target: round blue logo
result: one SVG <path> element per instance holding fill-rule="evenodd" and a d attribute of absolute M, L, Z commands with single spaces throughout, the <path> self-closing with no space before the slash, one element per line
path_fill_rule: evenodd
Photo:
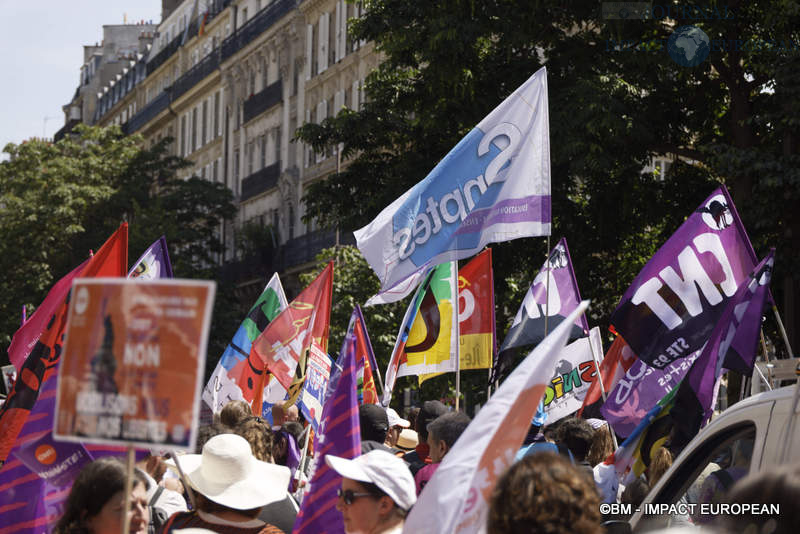
<path fill-rule="evenodd" d="M 677 28 L 668 39 L 668 52 L 670 57 L 678 64 L 685 67 L 693 67 L 704 61 L 708 56 L 710 49 L 710 42 L 709 38 L 705 32 L 695 26 L 688 25 Z"/>

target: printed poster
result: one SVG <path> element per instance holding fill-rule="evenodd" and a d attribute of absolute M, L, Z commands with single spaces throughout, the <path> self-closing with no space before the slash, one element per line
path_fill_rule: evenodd
<path fill-rule="evenodd" d="M 143 447 L 194 449 L 211 311 L 216 286 L 214 282 L 204 281 L 165 279 L 148 281 L 104 278 L 75 280 L 67 320 L 66 337 L 58 379 L 54 435 L 57 440 L 136 445 Z"/>

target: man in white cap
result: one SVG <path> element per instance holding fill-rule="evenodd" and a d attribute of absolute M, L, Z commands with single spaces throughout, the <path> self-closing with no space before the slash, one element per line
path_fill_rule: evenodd
<path fill-rule="evenodd" d="M 401 534 L 405 518 L 416 500 L 415 484 L 407 465 L 399 458 L 381 450 L 373 450 L 352 460 L 330 455 L 326 456 L 326 462 L 331 468 L 343 477 L 336 508 L 342 513 L 346 533 L 377 534 Z"/>
<path fill-rule="evenodd" d="M 222 534 L 283 534 L 282 530 L 257 519 L 261 510 L 265 505 L 285 499 L 291 472 L 287 467 L 264 462 L 256 459 L 247 440 L 235 434 L 220 434 L 208 440 L 199 454 L 183 455 L 177 459 L 196 498 L 196 509 L 191 512 L 180 512 L 173 515 L 164 526 L 162 533 L 167 534 L 179 529 L 192 528 L 208 529 Z"/>
<path fill-rule="evenodd" d="M 395 410 L 390 407 L 386 409 L 389 427 L 384 444 L 391 448 L 396 448 L 399 436 L 403 429 L 408 429 L 410 426 L 410 421 L 402 418 L 399 415 Z"/>

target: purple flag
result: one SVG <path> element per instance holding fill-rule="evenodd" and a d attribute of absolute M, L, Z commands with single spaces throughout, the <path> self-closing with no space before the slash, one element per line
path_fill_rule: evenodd
<path fill-rule="evenodd" d="M 653 407 L 681 381 L 699 355 L 699 350 L 691 355 L 679 358 L 661 369 L 654 368 L 637 359 L 626 373 L 609 393 L 606 401 L 601 408 L 601 412 L 616 433 L 623 437 L 629 437 L 634 430 Z"/>
<path fill-rule="evenodd" d="M 721 185 L 689 217 L 642 269 L 621 300 L 611 319 L 612 326 L 625 340 L 637 356 L 648 365 L 663 368 L 673 361 L 699 350 L 708 339 L 727 302 L 756 263 L 756 256 L 726 188 Z"/>
<path fill-rule="evenodd" d="M 545 314 L 547 314 L 547 327 L 550 332 L 578 306 L 581 300 L 568 249 L 566 239 L 562 237 L 550 254 L 531 285 L 500 348 L 493 373 L 492 382 L 496 380 L 509 369 L 513 362 L 513 353 L 510 349 L 539 343 L 545 336 Z M 576 320 L 568 339 L 569 342 L 588 335 L 589 329 L 585 314 L 581 314 Z"/>
<path fill-rule="evenodd" d="M 707 344 L 681 384 L 676 395 L 675 412 L 681 415 L 673 419 L 677 430 L 675 442 L 678 447 L 689 442 L 710 417 L 715 403 L 720 379 L 724 368 L 730 369 L 729 365 L 748 374 L 752 372 L 758 341 L 758 335 L 774 262 L 774 249 L 767 256 L 742 283 L 733 298 L 728 301 L 723 314 Z"/>
<path fill-rule="evenodd" d="M 358 414 L 356 357 L 353 343 L 349 343 L 345 340 L 339 361 L 343 367 L 333 394 L 324 405 L 321 423 L 314 444 L 315 456 L 313 461 L 309 487 L 295 522 L 293 534 L 325 532 L 329 534 L 344 533 L 344 526 L 341 513 L 336 509 L 337 493 L 342 477 L 326 465 L 325 457 L 329 454 L 350 459 L 360 456 L 360 430 Z"/>
<path fill-rule="evenodd" d="M 135 263 L 128 274 L 128 278 L 139 278 L 146 280 L 165 278 L 172 278 L 173 274 L 166 243 L 165 236 L 162 236 L 150 246 Z"/>
<path fill-rule="evenodd" d="M 53 440 L 52 433 L 48 432 L 37 439 L 32 440 L 14 451 L 14 455 L 33 472 L 54 486 L 62 488 L 71 486 L 72 482 L 82 467 L 92 461 L 92 457 L 82 444 L 70 442 L 58 442 Z"/>

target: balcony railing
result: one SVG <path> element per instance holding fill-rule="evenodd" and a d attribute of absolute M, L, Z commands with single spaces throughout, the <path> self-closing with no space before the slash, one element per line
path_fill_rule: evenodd
<path fill-rule="evenodd" d="M 247 200 L 259 194 L 272 188 L 276 187 L 280 173 L 280 161 L 268 166 L 267 166 L 243 179 L 241 187 L 241 201 Z"/>
<path fill-rule="evenodd" d="M 229 37 L 222 42 L 221 49 L 222 54 L 221 59 L 224 61 L 248 44 L 270 27 L 282 17 L 297 6 L 299 0 L 279 0 L 258 12 L 255 16 L 238 29 Z"/>
<path fill-rule="evenodd" d="M 219 65 L 219 55 L 217 50 L 214 50 L 175 81 L 172 87 L 172 98 L 174 101 L 215 71 Z"/>
<path fill-rule="evenodd" d="M 134 133 L 140 129 L 153 119 L 164 110 L 167 109 L 171 101 L 170 94 L 168 90 L 163 91 L 140 111 L 131 117 L 122 127 L 122 132 L 128 135 Z"/>
<path fill-rule="evenodd" d="M 282 101 L 282 84 L 280 79 L 278 81 L 270 85 L 260 92 L 253 95 L 244 102 L 244 121 L 245 123 Z"/>
<path fill-rule="evenodd" d="M 158 52 L 153 58 L 148 61 L 146 73 L 149 75 L 157 69 L 171 57 L 184 43 L 185 30 L 180 32 L 169 42 L 165 48 Z M 231 2 L 231 0 L 215 0 L 209 8 L 206 25 L 214 18 L 222 12 Z M 187 41 L 198 34 L 203 18 L 205 14 L 200 14 L 190 23 L 188 32 L 185 36 Z"/>

